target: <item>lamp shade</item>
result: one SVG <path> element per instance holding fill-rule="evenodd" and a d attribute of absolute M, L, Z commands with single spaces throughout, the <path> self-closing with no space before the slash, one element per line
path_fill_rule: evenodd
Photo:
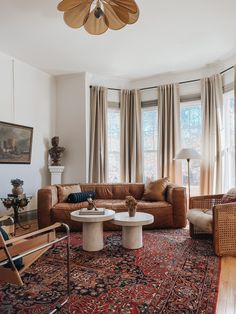
<path fill-rule="evenodd" d="M 182 148 L 177 154 L 175 158 L 176 159 L 201 159 L 201 156 L 200 155 L 195 149 L 191 148 Z"/>

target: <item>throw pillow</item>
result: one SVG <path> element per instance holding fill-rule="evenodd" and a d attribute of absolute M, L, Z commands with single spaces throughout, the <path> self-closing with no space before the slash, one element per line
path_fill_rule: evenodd
<path fill-rule="evenodd" d="M 236 202 L 236 188 L 232 188 L 225 194 L 224 194 L 221 200 L 221 202 L 222 204 L 227 203 Z"/>
<path fill-rule="evenodd" d="M 17 269 L 19 270 L 24 266 L 23 263 L 23 258 L 21 257 L 14 261 L 14 263 Z M 4 240 L 6 241 L 10 239 L 8 234 L 1 226 L 0 228 L 0 233 L 1 233 Z M 11 268 L 11 264 L 9 261 L 3 266 L 6 268 Z"/>
<path fill-rule="evenodd" d="M 59 203 L 64 202 L 66 202 L 69 195 L 69 194 L 74 193 L 82 192 L 79 184 L 72 184 L 70 185 L 59 185 L 57 186 L 58 190 L 58 201 Z"/>
<path fill-rule="evenodd" d="M 144 194 L 142 199 L 148 201 L 164 201 L 165 199 L 165 193 L 167 186 L 170 182 L 168 177 L 167 177 L 154 181 L 148 182 L 145 186 Z"/>
<path fill-rule="evenodd" d="M 72 193 L 68 196 L 67 201 L 70 203 L 78 203 L 82 202 L 87 201 L 88 197 L 89 198 L 95 199 L 95 191 L 85 191 L 87 192 L 73 193 Z"/>
<path fill-rule="evenodd" d="M 0 228 L 0 233 L 1 233 L 4 240 L 5 241 L 9 240 L 9 236 L 7 232 L 1 227 Z"/>

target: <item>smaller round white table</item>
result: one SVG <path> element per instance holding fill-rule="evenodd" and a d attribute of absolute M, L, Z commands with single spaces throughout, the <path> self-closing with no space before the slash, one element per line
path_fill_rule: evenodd
<path fill-rule="evenodd" d="M 147 225 L 153 223 L 154 219 L 154 216 L 150 214 L 141 212 L 136 212 L 135 217 L 129 217 L 129 216 L 128 212 L 122 212 L 115 214 L 114 220 L 112 221 L 114 224 L 122 226 L 122 245 L 124 248 L 131 249 L 137 249 L 142 247 L 143 245 L 142 225 Z"/>
<path fill-rule="evenodd" d="M 112 220 L 115 214 L 114 210 L 105 209 L 105 214 L 101 215 L 79 215 L 79 210 L 71 212 L 71 219 L 75 221 L 78 221 L 83 223 L 82 227 L 83 233 L 82 232 L 83 242 L 83 249 L 86 251 L 97 251 L 102 250 L 104 246 L 103 235 L 103 222 L 105 221 Z"/>

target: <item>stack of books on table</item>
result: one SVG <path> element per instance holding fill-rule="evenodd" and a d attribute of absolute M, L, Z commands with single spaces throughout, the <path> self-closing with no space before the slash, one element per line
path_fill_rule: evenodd
<path fill-rule="evenodd" d="M 79 215 L 103 215 L 105 214 L 105 210 L 104 208 L 100 208 L 89 210 L 87 208 L 83 208 L 79 210 Z"/>

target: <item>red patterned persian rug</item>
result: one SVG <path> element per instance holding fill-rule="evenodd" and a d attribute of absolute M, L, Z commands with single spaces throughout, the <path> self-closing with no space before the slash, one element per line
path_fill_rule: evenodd
<path fill-rule="evenodd" d="M 104 233 L 105 241 L 105 247 L 101 252 L 84 252 L 81 246 L 82 242 L 81 233 L 71 233 L 71 293 L 70 304 L 63 307 L 60 313 L 76 313 L 80 314 L 111 313 L 131 314 L 142 313 L 199 313 L 210 314 L 215 313 L 220 269 L 220 259 L 214 255 L 211 240 L 194 240 L 189 237 L 187 230 L 157 230 L 144 232 L 144 247 L 137 250 L 127 250 L 121 247 L 121 232 L 108 232 Z M 48 313 L 59 301 L 64 299 L 66 294 L 66 276 L 65 245 L 58 245 L 49 251 L 29 268 L 23 275 L 24 287 L 17 287 L 10 284 L 0 288 L 0 314 L 26 313 L 31 314 Z"/>

